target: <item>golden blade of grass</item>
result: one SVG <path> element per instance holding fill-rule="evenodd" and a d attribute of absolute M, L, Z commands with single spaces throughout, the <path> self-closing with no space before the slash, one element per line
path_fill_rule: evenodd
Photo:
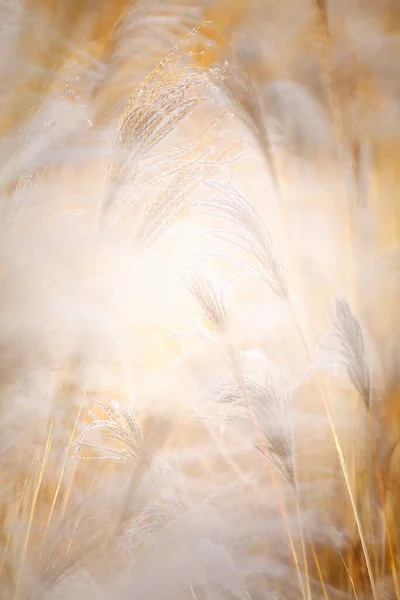
<path fill-rule="evenodd" d="M 325 392 L 319 379 L 317 377 L 319 390 L 322 398 L 325 410 L 327 412 L 328 420 L 334 439 L 335 444 L 350 499 L 360 537 L 373 593 L 374 599 L 377 600 L 376 588 L 364 535 L 361 525 L 355 500 L 350 484 L 350 481 L 341 446 L 336 431 L 328 404 L 325 396 Z M 291 239 L 289 223 L 283 195 L 280 185 L 278 195 L 281 211 L 283 223 L 287 238 Z M 310 363 L 313 364 L 313 360 L 300 325 L 294 313 L 292 304 L 289 302 L 293 320 Z M 330 100 L 336 123 L 337 123 L 338 114 L 336 104 L 336 99 L 331 85 L 327 85 L 330 92 Z M 295 273 L 299 273 L 297 262 L 292 251 L 292 244 L 289 244 L 289 254 L 295 267 Z M 348 236 L 351 241 L 351 218 L 347 219 Z M 354 273 L 354 251 L 353 244 L 350 243 L 352 254 L 352 273 Z M 341 142 L 339 145 L 341 155 Z M 347 202 L 347 209 L 350 210 Z M 342 163 L 340 160 L 340 165 L 342 168 Z M 270 162 L 268 157 L 267 162 Z"/>
<path fill-rule="evenodd" d="M 367 568 L 373 594 L 375 600 L 377 600 L 377 594 L 375 582 L 367 546 L 359 514 L 355 497 L 351 487 L 349 474 L 341 446 L 324 390 L 319 378 L 317 378 L 318 386 L 333 437 L 335 445 L 351 504 L 359 534 Z M 292 303 L 290 302 L 290 298 L 286 298 L 286 302 L 288 303 L 292 318 L 306 353 L 309 363 L 313 365 L 313 360 L 304 335 L 300 325 L 296 317 Z M 240 387 L 247 404 L 249 404 L 244 384 L 244 382 L 239 380 Z M 250 411 L 253 421 L 256 421 L 252 409 Z M 263 445 L 260 446 L 263 450 Z"/>
<path fill-rule="evenodd" d="M 381 470 L 379 464 L 376 440 L 373 430 L 373 426 L 371 413 L 368 410 L 368 423 L 373 446 L 374 458 L 375 462 L 382 507 L 384 518 L 385 527 L 390 557 L 391 570 L 394 583 L 396 596 L 397 600 L 400 600 L 400 590 L 395 559 L 389 522 L 386 507 L 385 493 Z"/>
<path fill-rule="evenodd" d="M 299 525 L 301 546 L 302 550 L 303 560 L 306 580 L 307 598 L 311 600 L 312 596 L 311 592 L 310 581 L 308 566 L 307 554 L 306 549 L 304 535 L 304 527 L 303 520 L 301 514 L 301 510 L 297 488 L 294 493 L 298 521 Z"/>
<path fill-rule="evenodd" d="M 329 598 L 326 589 L 320 564 L 314 545 L 312 541 L 311 536 L 309 536 L 309 541 L 311 550 L 318 575 L 321 585 L 322 592 L 324 600 L 329 600 Z"/>
<path fill-rule="evenodd" d="M 370 410 L 371 400 L 371 379 L 369 369 L 364 357 L 364 341 L 361 327 L 357 320 L 352 314 L 349 306 L 343 301 L 337 301 L 337 305 L 340 309 L 339 314 L 340 320 L 336 324 L 336 330 L 342 339 L 341 345 L 346 349 L 355 365 L 348 365 L 347 369 L 349 378 L 356 389 L 365 406 L 367 413 L 367 418 L 370 436 L 372 440 L 376 471 L 378 480 L 386 533 L 390 553 L 391 567 L 396 593 L 397 600 L 399 597 L 399 588 L 397 576 L 396 566 L 392 544 L 389 523 L 387 517 L 386 506 L 382 476 L 379 464 L 376 441 L 373 429 L 373 424 Z M 368 513 L 372 526 L 372 511 L 370 506 Z M 378 557 L 376 553 L 376 571 L 379 572 Z M 355 457 L 357 461 L 358 452 Z M 348 339 L 344 338 L 348 335 Z"/>
<path fill-rule="evenodd" d="M 248 396 L 245 384 L 241 367 L 235 352 L 233 352 L 233 357 L 238 384 L 250 414 L 257 439 L 261 449 L 269 474 L 275 493 L 278 505 L 286 532 L 290 548 L 295 566 L 301 592 L 304 600 L 306 597 L 299 565 L 299 562 L 293 540 L 288 523 L 285 507 L 276 480 L 274 473 L 263 439 L 263 437 L 259 428 L 255 414 Z"/>
<path fill-rule="evenodd" d="M 360 539 L 374 600 L 378 600 L 379 597 L 377 591 L 366 541 L 355 499 L 351 486 L 350 479 L 345 460 L 341 444 L 337 434 L 336 429 L 326 395 L 320 379 L 317 374 L 316 379 L 318 388 L 329 423 L 344 479 Z M 290 305 L 291 314 L 295 326 L 297 330 L 309 362 L 312 366 L 314 362 L 303 332 L 295 314 L 292 305 Z"/>
<path fill-rule="evenodd" d="M 237 384 L 250 415 L 256 436 L 258 442 L 265 461 L 274 490 L 289 544 L 295 566 L 301 592 L 304 600 L 306 600 L 304 588 L 297 555 L 292 536 L 290 532 L 285 507 L 276 480 L 271 462 L 269 458 L 259 426 L 247 391 L 243 373 L 238 354 L 231 340 L 227 337 L 228 321 L 228 316 L 226 308 L 222 298 L 215 291 L 213 287 L 207 279 L 197 274 L 188 281 L 188 287 L 194 297 L 199 304 L 219 335 L 225 336 L 224 343 L 224 355 L 228 356 L 230 361 Z"/>
<path fill-rule="evenodd" d="M 14 528 L 27 490 L 31 479 L 30 477 L 36 457 L 34 456 L 31 462 L 29 473 L 24 482 L 22 491 L 19 497 L 12 526 L 10 531 L 7 537 L 6 545 L 5 545 L 2 557 L 0 564 L 0 573 L 1 575 L 4 565 L 13 536 Z"/>
<path fill-rule="evenodd" d="M 72 544 L 74 539 L 74 535 L 77 531 L 81 521 L 81 518 L 78 518 L 75 524 L 74 529 L 69 540 L 68 545 L 66 551 L 66 556 L 71 550 Z"/>
<path fill-rule="evenodd" d="M 67 449 L 62 466 L 56 489 L 46 525 L 45 538 L 54 513 L 55 508 L 60 491 L 62 483 L 65 473 L 69 456 L 75 436 L 81 414 L 87 391 L 85 387 L 85 389 L 81 401 L 79 405 L 76 417 L 70 437 Z"/>
<path fill-rule="evenodd" d="M 341 446 L 336 430 L 324 389 L 319 378 L 317 377 L 318 386 L 333 437 L 335 446 L 338 456 L 355 519 L 361 542 L 373 594 L 375 600 L 377 600 L 377 595 L 376 586 L 367 546 L 355 497 L 351 487 L 350 477 Z M 289 296 L 283 299 L 287 302 L 295 327 L 298 333 L 310 364 L 314 364 L 312 356 L 300 325 L 295 314 L 294 309 Z M 255 421 L 254 414 L 249 404 L 243 380 L 239 382 L 244 398 L 249 406 L 253 421 Z M 224 319 L 215 319 L 214 315 L 211 315 L 211 320 L 214 320 L 221 333 L 221 322 L 223 328 L 225 328 Z M 240 364 L 237 369 L 240 371 Z M 238 361 L 236 361 L 235 365 L 238 365 Z M 262 450 L 264 445 L 261 445 Z"/>
<path fill-rule="evenodd" d="M 68 503 L 71 493 L 73 487 L 73 483 L 76 472 L 78 465 L 78 461 L 75 461 L 73 465 L 68 483 L 66 487 L 66 491 L 61 504 L 60 511 L 60 519 L 64 516 Z"/>
<path fill-rule="evenodd" d="M 14 600 L 18 600 L 20 593 L 22 578 L 22 572 L 29 545 L 31 532 L 38 498 L 43 479 L 52 443 L 53 422 L 51 419 L 48 436 L 46 442 L 40 467 L 39 474 L 35 488 L 29 515 L 27 532 L 22 552 L 20 568 L 15 591 Z"/>
<path fill-rule="evenodd" d="M 345 207 L 346 213 L 345 226 L 350 249 L 349 264 L 350 279 L 355 303 L 358 299 L 359 289 L 357 278 L 357 253 L 360 249 L 360 225 L 351 203 L 351 193 L 346 177 L 346 167 L 343 147 L 345 135 L 342 116 L 338 96 L 335 87 L 332 59 L 332 39 L 329 24 L 328 6 L 326 0 L 315 0 L 318 23 L 322 36 L 323 50 L 317 54 L 320 62 L 324 79 L 328 103 L 331 112 L 332 122 L 336 139 L 339 173 L 343 188 L 343 192 L 346 199 Z M 357 456 L 359 456 L 360 440 L 358 427 L 355 432 L 354 449 L 354 471 L 356 467 Z M 354 175 L 359 174 L 359 149 L 353 149 L 355 153 L 356 167 Z M 357 189 L 357 202 L 359 202 L 361 190 L 359 178 L 356 183 Z M 396 585 L 396 598 L 399 599 Z M 359 75 L 356 82 L 359 87 Z"/>
<path fill-rule="evenodd" d="M 348 575 L 349 580 L 351 584 L 351 585 L 355 600 L 358 600 L 358 598 L 355 586 L 354 580 L 351 574 L 341 553 L 339 551 L 339 554 L 345 569 Z"/>

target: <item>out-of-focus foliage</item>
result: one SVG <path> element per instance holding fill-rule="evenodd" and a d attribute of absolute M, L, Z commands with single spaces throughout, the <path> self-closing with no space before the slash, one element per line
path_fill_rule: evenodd
<path fill-rule="evenodd" d="M 231 600 L 348 598 L 399 599 L 399 340 L 400 138 L 399 6 L 396 1 L 258 0 L 2 0 L 0 12 L 0 600 L 159 599 Z"/>

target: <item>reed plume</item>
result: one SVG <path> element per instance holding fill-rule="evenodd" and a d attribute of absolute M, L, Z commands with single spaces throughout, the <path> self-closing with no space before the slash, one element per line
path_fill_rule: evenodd
<path fill-rule="evenodd" d="M 399 488 L 398 265 L 399 246 L 398 183 L 398 52 L 399 12 L 395 1 L 370 2 L 195 0 L 38 1 L 4 0 L 0 5 L 0 345 L 0 600 L 97 600 L 161 598 L 165 600 L 291 600 L 400 599 L 398 513 Z M 315 360 L 318 340 L 326 340 L 327 362 Z"/>

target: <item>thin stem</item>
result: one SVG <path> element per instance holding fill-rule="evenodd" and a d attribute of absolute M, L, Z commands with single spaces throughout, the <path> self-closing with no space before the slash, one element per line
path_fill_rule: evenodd
<path fill-rule="evenodd" d="M 311 600 L 312 596 L 311 593 L 310 580 L 308 566 L 307 556 L 304 537 L 304 527 L 302 518 L 298 492 L 296 489 L 295 494 L 295 501 L 300 532 L 301 548 L 302 548 L 303 560 L 305 572 L 306 584 L 307 596 L 308 600 Z"/>
<path fill-rule="evenodd" d="M 354 596 L 355 600 L 358 600 L 358 598 L 355 586 L 354 580 L 349 570 L 343 557 L 341 553 L 339 552 L 340 557 L 347 573 L 348 575 L 349 581 L 350 581 Z"/>
<path fill-rule="evenodd" d="M 86 396 L 86 388 L 85 390 L 80 403 L 74 425 L 72 430 L 67 449 L 58 481 L 46 526 L 46 530 L 45 535 L 46 536 L 50 523 L 52 519 L 59 494 L 66 469 L 68 460 L 74 439 L 81 414 L 83 406 Z"/>
<path fill-rule="evenodd" d="M 19 597 L 22 578 L 23 567 L 25 560 L 30 540 L 30 536 L 40 489 L 42 484 L 43 478 L 49 455 L 52 443 L 53 420 L 51 421 L 48 435 L 39 472 L 37 483 L 35 487 L 30 511 L 26 536 L 22 553 L 20 569 L 15 591 L 14 600 L 18 600 Z"/>
<path fill-rule="evenodd" d="M 23 488 L 18 501 L 12 526 L 10 531 L 7 537 L 7 541 L 2 554 L 2 558 L 0 564 L 0 573 L 1 575 L 4 565 L 12 539 L 14 530 L 21 507 L 30 481 L 29 473 L 24 482 Z M 31 463 L 30 472 L 33 467 L 35 460 L 35 456 L 34 456 Z"/>
<path fill-rule="evenodd" d="M 245 385 L 242 370 L 239 361 L 235 352 L 231 350 L 231 356 L 233 353 L 233 358 L 238 384 L 250 414 L 258 442 L 262 451 L 262 452 L 276 496 L 278 505 L 287 535 L 290 548 L 295 566 L 301 592 L 304 600 L 306 599 L 298 558 L 289 527 L 286 512 L 283 501 L 280 494 L 272 466 L 267 453 L 260 429 L 259 428 Z"/>
<path fill-rule="evenodd" d="M 320 564 L 315 549 L 314 545 L 312 541 L 311 536 L 309 536 L 309 538 L 311 550 L 316 567 L 321 585 L 322 592 L 324 599 L 325 600 L 329 600 L 326 589 Z"/>
<path fill-rule="evenodd" d="M 325 392 L 319 377 L 317 374 L 316 378 L 317 384 L 333 437 L 335 446 L 349 497 L 357 527 L 369 577 L 374 600 L 378 600 L 378 595 L 367 546 L 354 495 L 351 487 L 350 480 L 343 452 L 336 430 Z M 290 305 L 291 314 L 296 328 L 298 332 L 308 359 L 311 364 L 313 364 L 313 359 L 299 323 L 295 315 L 292 305 Z"/>
<path fill-rule="evenodd" d="M 192 584 L 191 582 L 188 582 L 189 588 L 192 596 L 194 600 L 197 600 L 197 597 Z"/>
<path fill-rule="evenodd" d="M 383 483 L 381 471 L 379 466 L 379 462 L 376 441 L 373 429 L 372 417 L 370 412 L 368 412 L 368 424 L 373 445 L 373 449 L 380 493 L 386 533 L 388 543 L 390 558 L 392 575 L 394 583 L 396 596 L 397 600 L 400 600 L 400 592 L 395 559 L 392 541 L 386 507 L 384 486 Z"/>
<path fill-rule="evenodd" d="M 72 489 L 72 487 L 74 479 L 78 465 L 78 461 L 75 461 L 71 469 L 67 484 L 66 485 L 66 491 L 62 501 L 61 506 L 59 511 L 60 517 L 61 518 L 64 516 L 69 500 Z"/>

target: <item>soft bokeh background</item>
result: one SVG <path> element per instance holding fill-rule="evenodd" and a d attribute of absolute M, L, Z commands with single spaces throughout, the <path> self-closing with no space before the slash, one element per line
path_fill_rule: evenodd
<path fill-rule="evenodd" d="M 6 600 L 46 598 L 254 598 L 397 598 L 399 433 L 398 320 L 399 225 L 398 188 L 400 82 L 398 64 L 400 11 L 395 1 L 190 1 L 3 1 L 0 5 L 0 106 L 1 284 L 0 597 Z M 281 262 L 290 296 L 282 299 L 260 275 L 255 257 L 228 243 L 239 224 L 231 217 L 219 218 L 226 197 L 235 204 L 239 192 L 259 214 L 270 237 L 272 258 Z M 355 356 L 342 357 L 334 335 L 335 297 L 346 298 L 356 324 L 356 344 L 364 343 L 358 365 L 368 370 L 371 390 L 368 407 L 350 377 Z M 224 395 L 228 389 L 246 404 L 257 385 L 275 391 L 276 406 L 253 421 L 247 405 L 236 414 Z M 289 413 L 283 417 L 293 439 L 289 457 L 295 473 L 295 486 L 275 458 L 283 456 L 280 424 L 274 421 L 289 396 Z M 210 286 L 190 294 L 190 280 L 199 271 Z M 213 317 L 216 306 L 227 311 L 226 324 Z M 260 449 L 259 428 L 272 446 Z"/>

